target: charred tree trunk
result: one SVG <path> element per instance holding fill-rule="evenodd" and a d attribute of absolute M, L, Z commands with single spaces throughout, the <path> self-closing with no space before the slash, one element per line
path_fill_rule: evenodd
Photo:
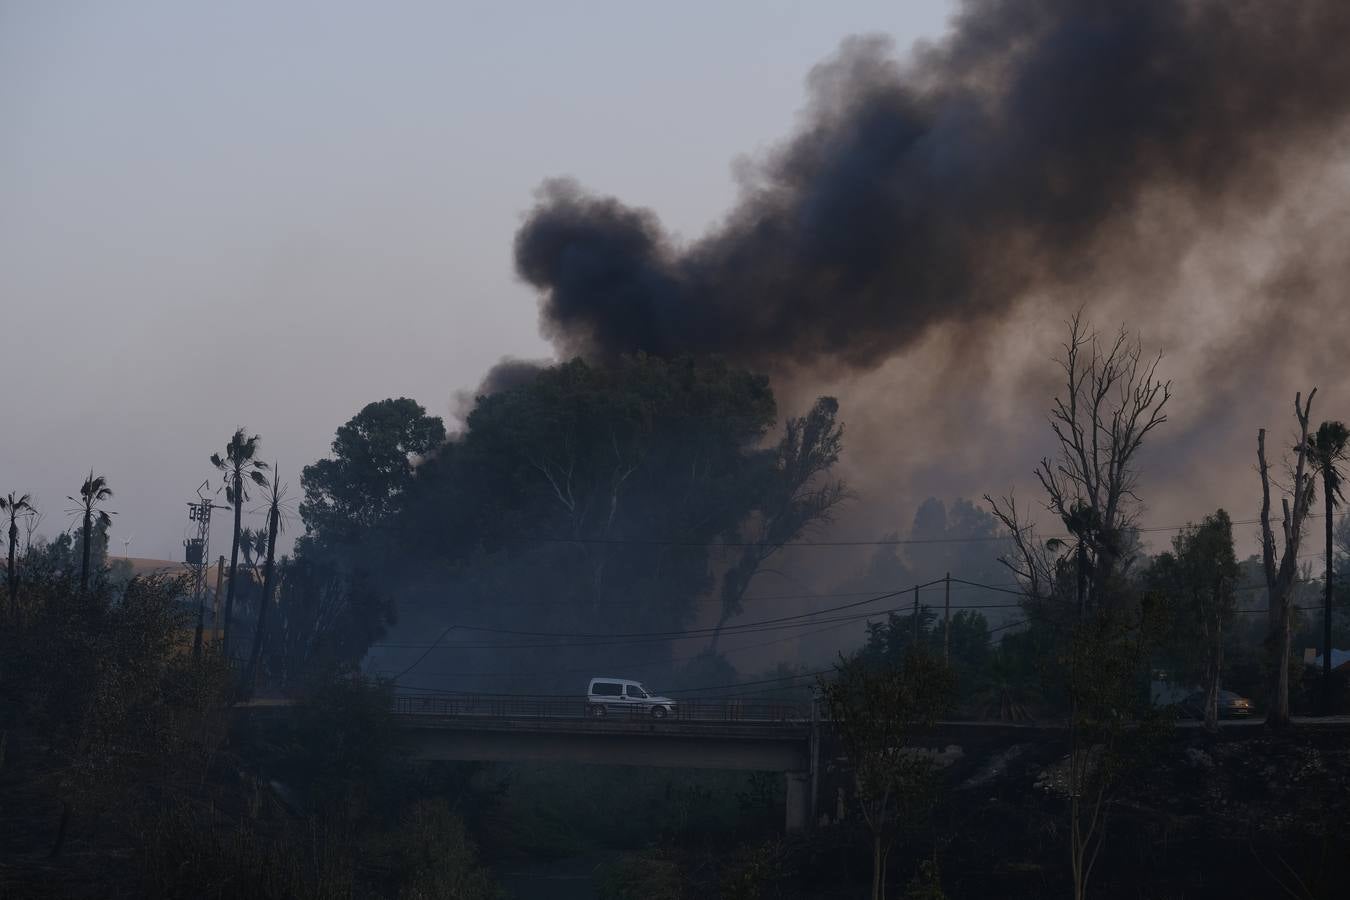
<path fill-rule="evenodd" d="M 245 693 L 251 694 L 256 683 L 257 670 L 264 639 L 268 613 L 272 600 L 274 585 L 275 563 L 275 550 L 279 527 L 280 509 L 274 501 L 269 510 L 268 541 L 264 565 L 263 592 L 244 685 Z"/>
<path fill-rule="evenodd" d="M 90 555 L 92 531 L 92 513 L 87 503 L 83 514 L 82 531 L 83 539 L 81 573 L 81 591 L 87 591 L 90 565 Z"/>
<path fill-rule="evenodd" d="M 229 577 L 226 590 L 226 599 L 221 636 L 222 657 L 229 660 L 229 642 L 235 592 L 241 527 L 243 478 L 237 473 L 233 476 L 234 488 L 233 494 L 234 516 L 233 533 Z"/>
<path fill-rule="evenodd" d="M 1300 393 L 1295 396 L 1295 410 L 1300 429 L 1291 488 L 1293 494 L 1292 507 L 1289 499 L 1282 499 L 1284 545 L 1278 566 L 1275 561 L 1276 547 L 1273 529 L 1270 522 L 1270 488 L 1269 467 L 1265 452 L 1265 428 L 1258 431 L 1258 464 L 1262 485 L 1262 504 L 1261 515 L 1263 562 L 1267 584 L 1270 625 L 1266 643 L 1270 668 L 1267 726 L 1275 730 L 1287 727 L 1290 721 L 1289 700 L 1291 630 L 1293 593 L 1297 578 L 1297 560 L 1304 523 L 1312 498 L 1313 477 L 1306 471 L 1308 455 L 1308 425 L 1312 400 L 1317 391 L 1313 388 L 1304 404 Z"/>
<path fill-rule="evenodd" d="M 1222 574 L 1216 576 L 1212 596 L 1208 605 L 1197 603 L 1201 620 L 1202 637 L 1205 643 L 1205 665 L 1204 676 L 1205 698 L 1203 723 L 1207 732 L 1216 733 L 1218 729 L 1218 703 L 1223 654 L 1223 623 L 1225 604 L 1225 587 L 1224 578 Z"/>
<path fill-rule="evenodd" d="M 18 536 L 18 531 L 14 516 L 12 514 L 8 532 L 9 541 L 8 552 L 7 575 L 8 598 L 11 617 L 16 622 L 18 617 L 17 594 L 16 548 Z"/>
<path fill-rule="evenodd" d="M 1331 657 L 1332 641 L 1332 611 L 1334 576 L 1333 565 L 1334 513 L 1335 501 L 1332 468 L 1327 464 L 1323 469 L 1325 516 L 1325 558 L 1323 644 L 1323 660 L 1321 686 L 1321 712 L 1324 717 L 1332 714 L 1332 661 Z"/>

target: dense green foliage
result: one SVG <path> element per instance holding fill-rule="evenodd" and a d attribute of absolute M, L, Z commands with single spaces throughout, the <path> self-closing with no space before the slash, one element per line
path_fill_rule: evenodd
<path fill-rule="evenodd" d="M 431 636 L 450 625 L 511 629 L 527 617 L 532 630 L 613 633 L 684 628 L 693 623 L 700 598 L 720 600 L 724 618 L 741 611 L 747 584 L 780 546 L 826 518 L 845 490 L 827 476 L 838 456 L 842 433 L 834 400 L 823 397 L 804 417 L 787 419 L 781 441 L 765 446 L 777 411 L 766 378 L 714 361 L 665 360 L 638 354 L 601 367 L 578 360 L 539 370 L 519 386 L 477 398 L 461 433 L 441 444 L 441 423 L 405 399 L 372 404 L 339 430 L 331 458 L 305 468 L 302 512 L 307 530 L 282 587 L 282 618 L 309 621 L 314 629 L 296 650 L 317 658 L 325 645 L 334 656 L 357 656 L 396 618 Z M 509 642 L 451 630 L 443 636 L 446 646 L 400 682 L 414 686 L 446 684 L 436 672 L 455 670 L 454 685 L 495 691 L 557 689 L 553 673 L 634 661 L 632 651 L 605 644 L 582 648 L 536 640 Z M 394 673 L 418 661 L 421 648 L 375 648 L 376 667 Z M 644 646 L 641 661 L 669 659 L 668 647 Z"/>
<path fill-rule="evenodd" d="M 305 495 L 299 510 L 307 528 L 307 538 L 323 549 L 338 552 L 367 546 L 387 534 L 386 526 L 400 511 L 414 480 L 416 462 L 441 448 L 446 438 L 445 428 L 440 418 L 426 415 L 424 408 L 406 397 L 367 404 L 353 419 L 338 428 L 331 448 L 332 456 L 305 467 L 301 476 Z"/>
<path fill-rule="evenodd" d="M 373 896 L 490 898 L 497 895 L 459 821 L 399 755 L 390 720 L 388 690 L 345 671 L 312 680 L 307 698 L 284 717 L 279 730 L 240 727 L 247 719 L 228 710 L 235 679 L 216 651 L 192 654 L 192 612 L 179 579 L 152 577 L 120 581 L 97 571 L 82 590 L 77 566 L 53 567 L 54 556 L 36 551 L 25 563 L 14 608 L 0 610 L 0 830 L 9 842 L 0 872 L 0 896 L 345 898 Z"/>
<path fill-rule="evenodd" d="M 939 770 L 933 756 L 913 746 L 915 738 L 948 710 L 955 687 L 951 669 L 937 656 L 916 646 L 896 661 L 869 658 L 866 652 L 840 659 L 831 678 L 821 680 L 820 693 L 832 727 L 848 759 L 853 776 L 853 795 L 857 810 L 871 833 L 873 848 L 872 898 L 879 900 L 885 896 L 890 852 L 898 835 L 906 830 L 921 832 L 932 829 L 928 817 L 938 789 Z"/>

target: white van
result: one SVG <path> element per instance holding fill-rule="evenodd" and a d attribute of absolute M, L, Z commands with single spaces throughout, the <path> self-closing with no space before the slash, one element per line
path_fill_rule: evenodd
<path fill-rule="evenodd" d="M 591 678 L 587 694 L 587 715 L 601 719 L 610 713 L 627 714 L 645 714 L 661 720 L 675 712 L 675 701 L 666 697 L 653 695 L 639 682 L 626 678 Z"/>

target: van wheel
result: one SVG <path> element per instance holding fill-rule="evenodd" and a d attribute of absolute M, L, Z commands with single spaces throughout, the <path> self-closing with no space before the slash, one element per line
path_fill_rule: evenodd
<path fill-rule="evenodd" d="M 658 719 L 663 719 L 667 717 L 668 713 L 664 707 L 657 706 L 653 708 L 652 713 L 653 718 Z"/>
<path fill-rule="evenodd" d="M 605 708 L 601 705 L 592 705 L 589 710 L 590 715 L 595 718 L 600 719 L 604 718 L 606 714 Z"/>

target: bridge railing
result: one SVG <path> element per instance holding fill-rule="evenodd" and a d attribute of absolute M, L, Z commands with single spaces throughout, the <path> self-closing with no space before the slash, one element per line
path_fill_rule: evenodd
<path fill-rule="evenodd" d="M 394 699 L 394 713 L 401 715 L 418 715 L 448 717 L 495 717 L 500 718 L 575 719 L 591 717 L 592 711 L 585 697 L 557 695 L 447 694 L 397 695 Z M 644 720 L 686 722 L 802 723 L 811 721 L 812 711 L 810 704 L 725 698 L 683 698 L 675 700 L 673 709 L 662 715 L 638 704 L 627 708 L 615 705 L 607 709 L 604 718 L 623 721 Z"/>

